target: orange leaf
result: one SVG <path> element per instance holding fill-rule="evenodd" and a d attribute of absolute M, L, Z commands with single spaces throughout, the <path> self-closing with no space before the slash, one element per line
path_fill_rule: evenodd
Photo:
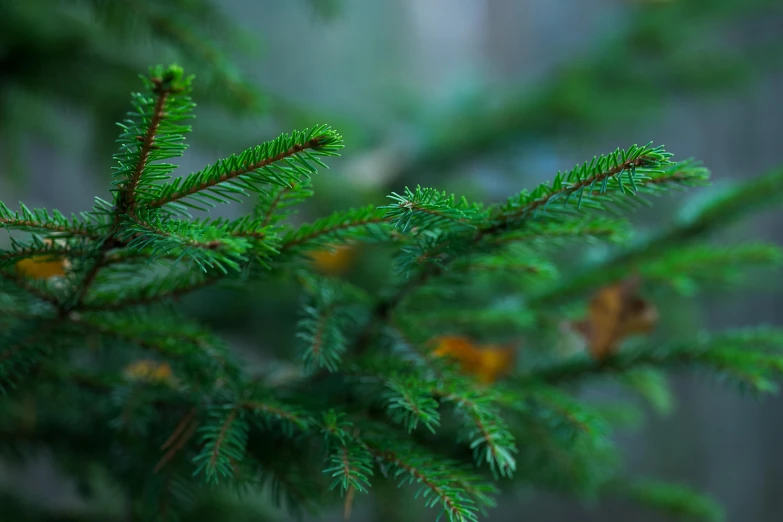
<path fill-rule="evenodd" d="M 464 373 L 475 376 L 480 382 L 487 383 L 495 382 L 499 377 L 506 374 L 511 370 L 515 357 L 515 352 L 513 348 L 490 345 L 483 347 L 478 346 L 468 339 L 460 336 L 442 336 L 432 340 L 431 343 L 435 345 L 433 355 L 450 357 L 456 360 Z"/>
<path fill-rule="evenodd" d="M 487 346 L 480 350 L 481 363 L 479 369 L 476 373 L 480 381 L 486 383 L 491 383 L 496 381 L 501 377 L 509 373 L 513 367 L 516 353 L 513 347 L 505 347 Z"/>
<path fill-rule="evenodd" d="M 455 359 L 460 365 L 463 371 L 470 372 L 481 364 L 481 358 L 476 347 L 469 339 L 459 336 L 442 336 L 429 341 L 436 346 L 433 355 L 438 356 L 446 356 Z"/>
<path fill-rule="evenodd" d="M 339 275 L 345 273 L 348 268 L 350 268 L 355 258 L 356 252 L 355 248 L 347 245 L 335 246 L 333 250 L 314 251 L 309 254 L 317 270 L 323 273 L 331 275 Z"/>
<path fill-rule="evenodd" d="M 590 301 L 588 315 L 586 319 L 576 324 L 577 329 L 585 336 L 590 351 L 595 358 L 601 359 L 616 352 L 618 345 L 624 338 L 635 334 L 646 333 L 653 329 L 657 322 L 658 316 L 655 306 L 638 296 L 639 277 L 632 277 L 625 280 L 600 289 Z"/>

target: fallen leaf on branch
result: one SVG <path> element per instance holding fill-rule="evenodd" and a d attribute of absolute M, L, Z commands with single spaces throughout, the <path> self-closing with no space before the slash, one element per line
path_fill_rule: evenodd
<path fill-rule="evenodd" d="M 16 271 L 23 276 L 35 279 L 48 279 L 54 277 L 61 277 L 65 275 L 69 267 L 69 262 L 65 257 L 52 255 L 42 254 L 19 260 L 15 265 Z M 51 239 L 44 239 L 44 243 L 48 245 L 55 244 Z"/>
<path fill-rule="evenodd" d="M 513 347 L 503 347 L 495 345 L 478 346 L 468 339 L 460 336 L 441 336 L 430 341 L 435 347 L 433 355 L 441 357 L 445 356 L 456 360 L 464 373 L 475 376 L 481 383 L 492 383 L 511 371 L 515 358 L 515 351 Z"/>
<path fill-rule="evenodd" d="M 474 345 L 469 339 L 459 336 L 441 336 L 430 341 L 435 347 L 433 355 L 440 357 L 447 356 L 458 361 L 463 369 L 477 368 L 481 361 L 478 351 Z"/>
<path fill-rule="evenodd" d="M 658 314 L 655 306 L 638 296 L 639 278 L 635 276 L 600 289 L 590 301 L 587 318 L 575 324 L 576 329 L 585 337 L 591 354 L 597 359 L 602 359 L 616 352 L 619 344 L 626 337 L 651 331 L 656 325 L 658 318 Z"/>
<path fill-rule="evenodd" d="M 48 279 L 54 277 L 61 277 L 65 275 L 66 259 L 47 255 L 40 255 L 20 260 L 15 265 L 17 272 L 23 276 L 35 279 Z"/>
<path fill-rule="evenodd" d="M 344 273 L 351 267 L 356 256 L 356 252 L 355 247 L 344 245 L 343 245 L 324 250 L 311 252 L 309 255 L 318 271 L 330 275 L 340 275 Z"/>

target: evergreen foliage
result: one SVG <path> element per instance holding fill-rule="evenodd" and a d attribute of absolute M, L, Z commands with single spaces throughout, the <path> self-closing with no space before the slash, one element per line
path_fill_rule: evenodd
<path fill-rule="evenodd" d="M 62 471 L 83 484 L 85 500 L 94 499 L 96 485 L 111 485 L 115 511 L 72 513 L 70 520 L 243 520 L 250 517 L 235 497 L 252 498 L 268 486 L 273 500 L 295 511 L 316 511 L 342 497 L 346 508 L 389 480 L 451 522 L 481 520 L 501 489 L 518 483 L 586 498 L 619 494 L 676 515 L 718 521 L 722 513 L 711 500 L 682 486 L 626 475 L 611 435 L 612 424 L 600 408 L 579 396 L 579 384 L 588 379 L 616 379 L 664 410 L 670 400 L 662 370 L 692 369 L 754 394 L 772 393 L 783 369 L 783 331 L 763 326 L 679 339 L 644 338 L 598 359 L 588 353 L 565 354 L 549 348 L 561 306 L 584 303 L 591 292 L 636 273 L 650 287 L 694 291 L 706 284 L 735 278 L 748 264 L 780 264 L 781 252 L 777 246 L 755 243 L 707 251 L 702 239 L 712 230 L 783 194 L 780 171 L 721 196 L 687 222 L 577 273 L 561 276 L 556 254 L 578 240 L 621 243 L 630 233 L 620 214 L 668 192 L 705 185 L 709 172 L 696 161 L 674 161 L 662 146 L 634 145 L 590 160 L 538 187 L 489 206 L 423 187 L 391 194 L 387 205 L 338 211 L 313 223 L 294 225 L 288 218 L 298 204 L 313 196 L 308 180 L 344 147 L 341 135 L 324 124 L 284 135 L 179 178 L 166 161 L 183 154 L 192 111 L 191 80 L 178 66 L 153 67 L 121 128 L 110 202 L 97 197 L 92 210 L 70 218 L 52 210 L 0 207 L 0 224 L 12 233 L 12 246 L 0 255 L 0 384 L 5 394 L 0 406 L 0 447 L 5 458 L 22 460 L 40 450 L 50 451 Z M 269 373 L 252 374 L 225 341 L 181 312 L 176 300 L 207 286 L 277 278 L 295 283 L 302 289 L 301 317 L 286 362 L 302 370 L 281 381 Z M 315 271 L 307 253 L 360 243 L 381 244 L 393 252 L 394 262 L 378 293 Z M 523 336 L 524 344 L 507 378 L 478 383 L 470 365 L 490 364 L 499 351 L 487 349 L 461 366 L 432 352 L 432 338 L 466 333 L 492 344 Z M 237 201 L 254 201 L 252 214 L 236 220 L 194 217 L 191 212 Z M 20 520 L 62 520 L 59 513 L 45 513 L 8 494 L 0 502 Z M 32 271 L 23 261 L 39 262 L 49 272 Z"/>

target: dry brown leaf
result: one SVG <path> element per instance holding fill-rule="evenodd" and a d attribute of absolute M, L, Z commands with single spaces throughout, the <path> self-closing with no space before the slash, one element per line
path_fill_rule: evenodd
<path fill-rule="evenodd" d="M 654 328 L 657 322 L 658 316 L 655 306 L 640 297 L 638 291 L 640 281 L 638 277 L 634 276 L 620 282 L 604 287 L 597 292 L 590 302 L 587 318 L 576 324 L 577 329 L 584 335 L 591 353 L 596 359 L 601 359 L 616 352 L 619 343 L 625 338 L 632 335 L 649 332 Z"/>

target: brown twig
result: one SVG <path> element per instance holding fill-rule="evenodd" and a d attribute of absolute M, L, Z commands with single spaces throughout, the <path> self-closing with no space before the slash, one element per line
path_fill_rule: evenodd
<path fill-rule="evenodd" d="M 192 408 L 177 425 L 174 431 L 161 447 L 161 451 L 169 447 L 168 451 L 164 454 L 158 462 L 153 470 L 154 473 L 158 473 L 168 462 L 170 462 L 179 451 L 191 438 L 195 432 L 198 426 L 198 422 L 195 418 L 196 414 L 196 409 Z"/>

